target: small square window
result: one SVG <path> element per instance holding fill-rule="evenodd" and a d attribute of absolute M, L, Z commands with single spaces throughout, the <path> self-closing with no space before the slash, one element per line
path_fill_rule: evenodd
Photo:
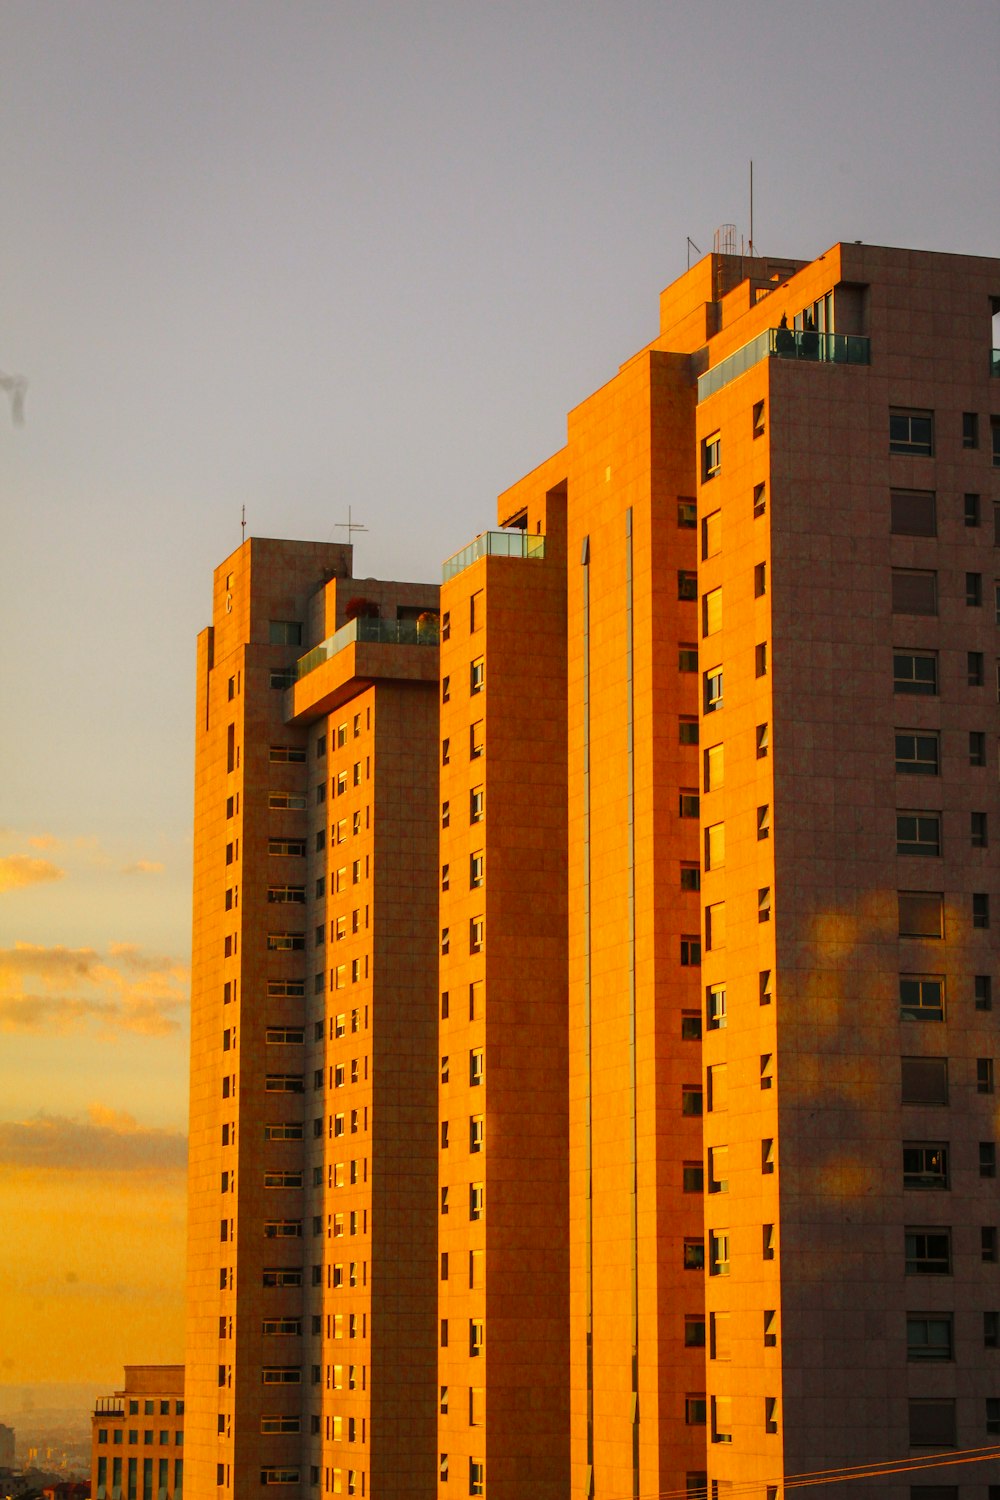
<path fill-rule="evenodd" d="M 907 1358 L 909 1362 L 948 1361 L 954 1358 L 953 1341 L 953 1319 L 951 1314 L 908 1314 L 906 1322 L 907 1340 Z"/>
<path fill-rule="evenodd" d="M 900 730 L 895 732 L 895 769 L 897 774 L 938 776 L 940 768 L 940 737 L 938 732 Z"/>
<path fill-rule="evenodd" d="M 941 818 L 939 813 L 896 812 L 896 851 L 898 856 L 915 857 L 935 857 L 941 855 Z"/>
<path fill-rule="evenodd" d="M 700 1040 L 702 1035 L 702 1027 L 700 1014 L 692 1011 L 683 1011 L 681 1018 L 681 1040 Z"/>
<path fill-rule="evenodd" d="M 926 411 L 895 409 L 890 412 L 889 425 L 889 441 L 890 453 L 913 456 L 933 456 L 933 413 Z"/>
<path fill-rule="evenodd" d="M 949 1097 L 948 1072 L 948 1059 L 944 1057 L 916 1056 L 903 1056 L 901 1060 L 901 1101 L 903 1105 L 947 1106 Z"/>
<path fill-rule="evenodd" d="M 682 967 L 695 966 L 701 966 L 701 941 L 699 936 L 689 935 L 682 935 L 680 939 L 680 963 Z"/>
<path fill-rule="evenodd" d="M 934 616 L 938 613 L 937 590 L 937 573 L 933 570 L 897 569 L 893 568 L 891 580 L 891 609 L 894 614 Z"/>
<path fill-rule="evenodd" d="M 696 502 L 692 499 L 678 498 L 677 505 L 677 524 L 680 529 L 697 529 L 697 511 Z"/>
<path fill-rule="evenodd" d="M 683 1245 L 683 1269 L 688 1270 L 704 1271 L 705 1257 L 705 1246 L 703 1238 L 685 1238 Z"/>
<path fill-rule="evenodd" d="M 945 985 L 943 976 L 902 975 L 899 982 L 901 1019 L 940 1021 L 944 1020 L 944 1001 Z"/>
<path fill-rule="evenodd" d="M 898 535 L 927 536 L 933 537 L 937 534 L 936 519 L 936 497 L 934 491 L 891 490 L 890 497 L 891 533 Z"/>
<path fill-rule="evenodd" d="M 681 717 L 678 722 L 678 742 L 682 744 L 697 745 L 699 741 L 699 725 L 697 719 Z"/>
<path fill-rule="evenodd" d="M 702 1193 L 704 1189 L 704 1165 L 700 1162 L 684 1162 L 682 1166 L 682 1187 L 684 1193 Z"/>

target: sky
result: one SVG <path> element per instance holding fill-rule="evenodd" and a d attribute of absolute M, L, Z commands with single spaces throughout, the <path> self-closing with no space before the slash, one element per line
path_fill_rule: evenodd
<path fill-rule="evenodd" d="M 749 237 L 749 162 L 753 161 L 755 246 L 762 254 L 811 259 L 840 239 L 987 255 L 1000 253 L 1000 11 L 995 0 L 763 0 L 753 7 L 726 0 L 332 0 L 4 1 L 0 9 L 0 373 L 28 379 L 22 425 L 0 390 L 0 1395 L 4 1388 L 57 1380 L 119 1385 L 122 1363 L 181 1360 L 195 635 L 210 619 L 212 569 L 247 535 L 342 540 L 349 512 L 357 523 L 355 575 L 437 580 L 441 560 L 495 521 L 495 495 L 564 443 L 565 413 L 657 334 L 657 296 L 727 222 Z"/>

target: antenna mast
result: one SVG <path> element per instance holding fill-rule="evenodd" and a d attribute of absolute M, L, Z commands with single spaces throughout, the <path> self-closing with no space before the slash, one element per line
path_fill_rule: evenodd
<path fill-rule="evenodd" d="M 749 253 L 752 258 L 754 254 L 753 219 L 753 162 L 751 158 L 749 165 L 749 184 L 750 194 L 749 217 Z"/>
<path fill-rule="evenodd" d="M 367 532 L 368 528 L 364 525 L 360 523 L 354 523 L 352 517 L 352 509 L 349 504 L 348 511 L 348 523 L 334 523 L 336 529 L 346 529 L 348 532 L 348 544 L 351 544 L 353 531 Z"/>
<path fill-rule="evenodd" d="M 241 525 L 242 541 L 245 542 L 246 522 L 245 503 L 241 507 Z"/>

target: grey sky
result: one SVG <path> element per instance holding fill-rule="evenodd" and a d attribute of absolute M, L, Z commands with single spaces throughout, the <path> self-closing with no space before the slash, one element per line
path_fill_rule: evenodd
<path fill-rule="evenodd" d="M 564 413 L 656 333 L 657 292 L 685 268 L 687 234 L 705 251 L 724 220 L 746 235 L 748 158 L 755 159 L 755 241 L 764 253 L 812 257 L 840 238 L 995 255 L 1000 225 L 997 0 L 821 0 L 469 3 L 267 3 L 5 0 L 0 11 L 0 156 L 4 230 L 0 247 L 0 370 L 29 376 L 25 426 L 14 429 L 0 404 L 0 640 L 4 726 L 0 829 L 103 840 L 112 862 L 164 862 L 162 881 L 102 888 L 68 880 L 10 897 L 0 938 L 45 943 L 147 942 L 180 956 L 187 946 L 194 634 L 209 619 L 211 570 L 238 541 L 241 503 L 252 534 L 333 538 L 350 505 L 368 528 L 355 557 L 359 573 L 437 578 L 440 560 L 493 520 L 495 495 L 563 442 Z"/>

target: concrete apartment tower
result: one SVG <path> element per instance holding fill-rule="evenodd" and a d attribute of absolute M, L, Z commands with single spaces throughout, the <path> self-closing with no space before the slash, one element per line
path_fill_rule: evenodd
<path fill-rule="evenodd" d="M 840 244 L 811 264 L 713 254 L 662 294 L 660 335 L 569 416 L 567 447 L 538 471 L 566 493 L 572 1496 L 780 1494 L 791 1475 L 986 1448 L 999 1434 L 994 978 L 996 943 L 997 739 L 1000 469 L 1000 262 Z M 987 1500 L 985 1468 L 934 1469 L 924 1500 Z M 878 1491 L 899 1500 L 911 1489 L 902 1478 Z"/>
<path fill-rule="evenodd" d="M 188 1494 L 246 1496 L 275 1485 L 284 1493 L 425 1496 L 433 1493 L 436 1397 L 437 644 L 437 587 L 351 579 L 349 547 L 250 539 L 215 572 L 213 626 L 199 637 L 196 785 L 187 1367 Z"/>

